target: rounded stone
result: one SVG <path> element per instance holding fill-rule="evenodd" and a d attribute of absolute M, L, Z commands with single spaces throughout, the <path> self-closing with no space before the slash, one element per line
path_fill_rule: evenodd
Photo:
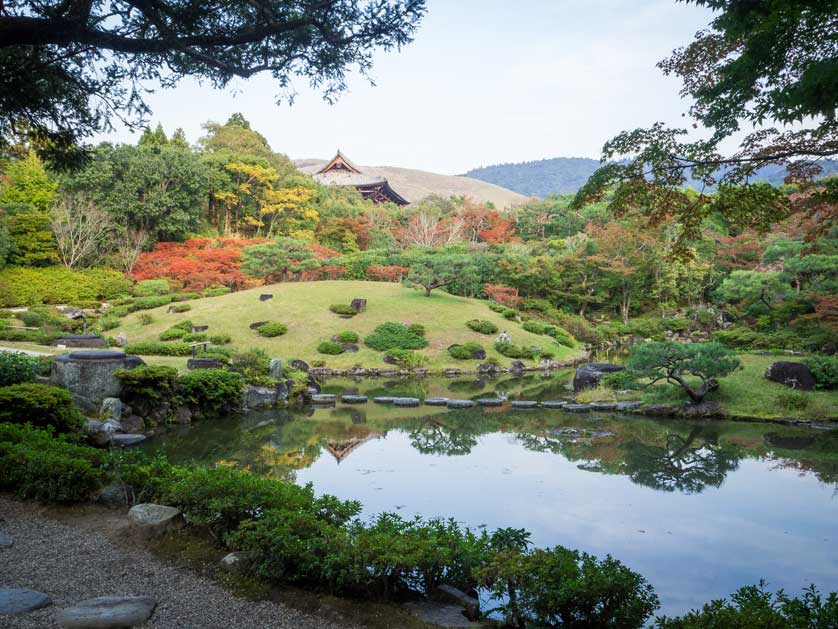
<path fill-rule="evenodd" d="M 323 394 L 317 393 L 311 395 L 311 400 L 312 404 L 334 404 L 337 398 L 337 396 L 333 394 Z"/>
<path fill-rule="evenodd" d="M 424 404 L 430 406 L 446 406 L 448 402 L 448 398 L 440 397 L 432 397 L 424 400 Z"/>
<path fill-rule="evenodd" d="M 580 404 L 571 403 L 563 405 L 563 410 L 571 412 L 589 412 L 593 410 L 591 406 L 587 404 Z"/>
<path fill-rule="evenodd" d="M 51 598 L 46 594 L 32 590 L 27 589 L 7 588 L 0 588 L 0 617 L 5 616 L 12 616 L 27 613 L 42 608 L 52 603 Z"/>
<path fill-rule="evenodd" d="M 397 398 L 393 397 L 385 396 L 380 396 L 378 397 L 374 397 L 372 401 L 375 403 L 382 404 L 388 404 L 393 403 L 393 401 Z"/>
<path fill-rule="evenodd" d="M 448 408 L 457 409 L 469 408 L 474 406 L 475 402 L 471 400 L 448 400 L 447 405 Z"/>
<path fill-rule="evenodd" d="M 152 615 L 157 603 L 152 597 L 144 596 L 109 596 L 89 599 L 62 610 L 58 617 L 59 624 L 66 629 L 87 628 L 103 628 L 132 627 L 143 623 Z"/>
<path fill-rule="evenodd" d="M 541 403 L 542 408 L 555 409 L 559 409 L 564 408 L 568 403 L 564 401 L 545 401 Z"/>
<path fill-rule="evenodd" d="M 179 528 L 183 525 L 183 519 L 180 511 L 173 507 L 149 503 L 137 504 L 129 510 L 128 517 L 132 527 L 143 536 L 148 537 L 160 536 Z"/>
<path fill-rule="evenodd" d="M 341 395 L 341 402 L 349 404 L 359 404 L 368 402 L 368 397 L 364 395 Z"/>
<path fill-rule="evenodd" d="M 12 548 L 14 542 L 12 537 L 6 533 L 0 530 L 0 549 Z"/>
<path fill-rule="evenodd" d="M 419 398 L 402 397 L 393 399 L 393 405 L 401 407 L 415 407 L 419 406 L 420 402 Z"/>
<path fill-rule="evenodd" d="M 514 409 L 530 409 L 535 408 L 539 405 L 538 401 L 520 400 L 516 400 L 511 402 L 511 407 Z"/>

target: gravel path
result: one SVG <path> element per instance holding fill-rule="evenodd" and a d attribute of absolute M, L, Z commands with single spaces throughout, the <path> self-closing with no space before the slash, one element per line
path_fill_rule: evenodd
<path fill-rule="evenodd" d="M 278 629 L 339 628 L 333 623 L 268 601 L 254 602 L 238 598 L 212 582 L 185 569 L 161 561 L 142 548 L 116 546 L 102 533 L 61 523 L 40 515 L 38 506 L 17 502 L 0 495 L 0 529 L 14 537 L 14 545 L 8 549 L 0 549 L 0 586 L 32 589 L 49 594 L 53 600 L 52 606 L 18 617 L 0 617 L 0 627 L 34 629 L 57 627 L 54 618 L 61 607 L 93 597 L 111 595 L 148 595 L 157 599 L 158 605 L 151 619 L 143 627 L 167 628 Z"/>

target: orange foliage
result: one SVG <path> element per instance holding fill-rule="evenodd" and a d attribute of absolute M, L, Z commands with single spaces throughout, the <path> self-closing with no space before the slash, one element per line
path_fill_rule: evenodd
<path fill-rule="evenodd" d="M 322 260 L 341 257 L 342 254 L 325 246 L 314 243 L 312 243 L 305 246 L 313 252 L 315 259 Z"/>
<path fill-rule="evenodd" d="M 409 267 L 399 266 L 375 265 L 370 265 L 367 269 L 367 276 L 371 279 L 382 281 L 399 282 L 407 275 L 410 270 Z"/>
<path fill-rule="evenodd" d="M 738 236 L 722 237 L 717 240 L 719 245 L 716 255 L 716 263 L 722 268 L 752 270 L 759 264 L 763 251 L 756 234 L 746 233 Z"/>
<path fill-rule="evenodd" d="M 346 273 L 346 268 L 339 266 L 323 266 L 318 269 L 304 270 L 300 273 L 300 281 L 309 281 L 332 280 L 338 279 Z"/>
<path fill-rule="evenodd" d="M 518 293 L 518 289 L 503 285 L 493 284 L 485 284 L 484 291 L 489 298 L 499 304 L 509 307 L 515 307 L 519 304 L 520 300 Z"/>

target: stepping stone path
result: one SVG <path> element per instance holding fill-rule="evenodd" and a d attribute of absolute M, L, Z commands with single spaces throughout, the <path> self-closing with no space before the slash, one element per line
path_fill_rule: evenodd
<path fill-rule="evenodd" d="M 365 403 L 368 401 L 368 397 L 364 395 L 341 395 L 341 402 L 349 404 L 356 404 Z"/>
<path fill-rule="evenodd" d="M 617 409 L 617 404 L 610 402 L 593 402 L 589 404 L 591 409 L 595 410 L 608 411 Z"/>
<path fill-rule="evenodd" d="M 181 512 L 173 507 L 148 503 L 137 504 L 129 510 L 128 517 L 132 528 L 142 536 L 147 537 L 158 537 L 183 526 L 183 520 Z"/>
<path fill-rule="evenodd" d="M 537 408 L 538 404 L 538 401 L 515 400 L 511 402 L 511 407 L 515 409 L 530 409 Z"/>
<path fill-rule="evenodd" d="M 394 398 L 392 403 L 396 406 L 403 407 L 417 407 L 421 404 L 419 398 L 402 397 L 404 398 Z"/>
<path fill-rule="evenodd" d="M 479 406 L 488 407 L 499 407 L 503 405 L 503 400 L 496 398 L 482 398 L 475 401 Z"/>
<path fill-rule="evenodd" d="M 584 404 L 565 404 L 562 409 L 570 412 L 590 412 L 592 409 L 590 405 Z"/>
<path fill-rule="evenodd" d="M 311 394 L 311 400 L 312 404 L 328 405 L 335 404 L 337 396 L 333 394 Z"/>
<path fill-rule="evenodd" d="M 469 408 L 475 406 L 475 402 L 471 400 L 449 400 L 447 404 L 448 408 L 458 409 Z"/>
<path fill-rule="evenodd" d="M 542 408 L 555 409 L 559 409 L 564 408 L 567 404 L 567 402 L 561 401 L 545 401 L 541 403 Z"/>
<path fill-rule="evenodd" d="M 641 406 L 643 402 L 637 401 L 627 401 L 623 402 L 618 402 L 616 405 L 616 410 L 621 411 L 625 411 L 635 409 Z"/>
<path fill-rule="evenodd" d="M 51 598 L 46 594 L 28 589 L 0 588 L 0 617 L 5 616 L 12 616 L 27 613 L 41 608 L 51 604 Z"/>
<path fill-rule="evenodd" d="M 10 548 L 13 546 L 14 542 L 13 538 L 9 535 L 1 531 L 0 532 L 0 550 Z"/>
<path fill-rule="evenodd" d="M 393 403 L 393 401 L 397 398 L 391 397 L 381 396 L 383 397 L 374 397 L 372 401 L 375 403 L 382 404 L 386 404 Z"/>
<path fill-rule="evenodd" d="M 152 614 L 157 604 L 153 597 L 143 596 L 127 596 L 123 597 L 100 597 L 83 601 L 71 607 L 63 609 L 58 617 L 59 624 L 66 629 L 131 627 L 144 623 Z"/>
<path fill-rule="evenodd" d="M 440 397 L 431 397 L 433 398 L 428 398 L 424 400 L 424 404 L 430 406 L 446 406 L 448 403 L 448 398 Z"/>

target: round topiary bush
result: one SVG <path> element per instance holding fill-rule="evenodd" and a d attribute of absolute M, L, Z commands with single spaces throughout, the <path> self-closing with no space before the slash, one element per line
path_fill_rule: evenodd
<path fill-rule="evenodd" d="M 407 327 L 399 323 L 387 322 L 376 327 L 373 333 L 365 338 L 366 345 L 378 351 L 386 351 L 394 349 L 422 349 L 428 345 L 428 341 L 421 336 L 413 332 Z"/>
<path fill-rule="evenodd" d="M 359 339 L 359 335 L 353 331 L 343 331 L 336 335 L 336 339 L 341 343 L 357 343 Z"/>
<path fill-rule="evenodd" d="M 484 320 L 474 319 L 466 322 L 466 325 L 473 331 L 483 334 L 493 334 L 498 331 L 498 327 L 494 323 Z"/>
<path fill-rule="evenodd" d="M 334 313 L 339 315 L 348 316 L 353 316 L 358 314 L 350 305 L 344 304 L 333 304 L 329 306 L 329 310 Z"/>
<path fill-rule="evenodd" d="M 424 337 L 426 333 L 425 326 L 417 323 L 413 323 L 406 326 L 409 331 L 419 336 Z"/>
<path fill-rule="evenodd" d="M 282 323 L 274 321 L 270 321 L 263 324 L 257 328 L 257 331 L 260 336 L 267 337 L 275 337 L 280 336 L 286 333 L 288 329 L 286 325 Z"/>
<path fill-rule="evenodd" d="M 473 342 L 466 342 L 468 343 L 453 345 L 448 348 L 449 355 L 453 358 L 460 360 L 465 360 L 472 359 L 474 354 L 477 352 L 482 352 L 483 348 L 479 343 Z"/>
<path fill-rule="evenodd" d="M 344 348 L 342 344 L 338 342 L 330 341 L 323 341 L 318 345 L 317 350 L 320 353 L 330 355 L 336 355 L 340 354 L 344 352 Z"/>

